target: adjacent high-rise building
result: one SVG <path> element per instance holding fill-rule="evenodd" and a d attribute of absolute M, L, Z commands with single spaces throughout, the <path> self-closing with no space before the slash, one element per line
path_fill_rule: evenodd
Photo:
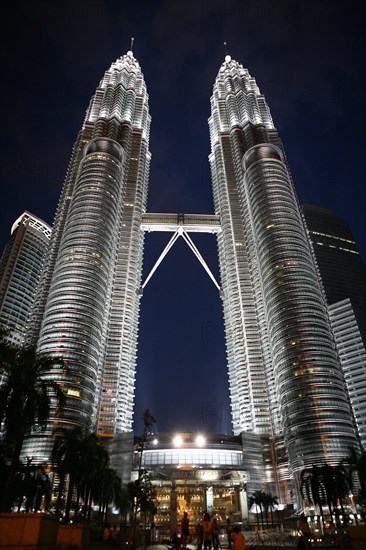
<path fill-rule="evenodd" d="M 23 343 L 36 288 L 39 280 L 45 255 L 51 235 L 51 229 L 49 225 L 39 218 L 25 211 L 14 223 L 11 229 L 11 237 L 4 250 L 0 263 L 0 324 L 7 330 L 9 341 L 14 344 L 19 345 Z"/>
<path fill-rule="evenodd" d="M 366 450 L 366 349 L 362 339 L 355 313 L 350 298 L 335 303 L 329 306 L 331 322 L 336 341 L 341 364 L 344 374 L 352 408 L 362 446 Z"/>
<path fill-rule="evenodd" d="M 243 66 L 227 56 L 219 71 L 213 91 L 209 124 L 211 141 L 211 163 L 215 216 L 145 215 L 150 157 L 148 96 L 140 67 L 131 51 L 107 70 L 90 103 L 84 123 L 75 144 L 57 212 L 50 246 L 34 308 L 29 333 L 30 341 L 36 342 L 41 353 L 61 354 L 69 368 L 52 372 L 49 376 L 62 382 L 68 402 L 60 417 L 55 409 L 46 433 L 34 435 L 27 443 L 26 454 L 47 461 L 52 443 L 51 433 L 55 427 L 76 425 L 96 428 L 99 435 L 121 442 L 132 432 L 132 423 L 144 229 L 174 231 L 168 250 L 180 235 L 208 268 L 187 234 L 191 231 L 217 232 L 227 349 L 228 370 L 234 434 L 241 434 L 244 447 L 252 450 L 252 462 L 260 453 L 262 443 L 267 479 L 284 488 L 287 481 L 305 467 L 325 462 L 337 463 L 358 445 L 353 418 L 336 350 L 324 295 L 310 242 L 288 168 L 282 145 L 272 121 L 269 109 L 254 80 Z M 282 488 L 277 494 L 281 497 L 287 492 Z M 111 453 L 118 460 L 115 445 Z M 260 473 L 254 465 L 256 479 Z"/>
<path fill-rule="evenodd" d="M 311 205 L 305 204 L 302 207 L 322 280 L 329 308 L 333 329 L 354 415 L 363 447 L 366 448 L 366 315 L 366 270 L 349 224 L 344 220 L 334 215 L 331 210 Z"/>
<path fill-rule="evenodd" d="M 311 205 L 305 204 L 302 207 L 313 246 L 324 287 L 328 304 L 333 304 L 348 299 L 350 300 L 356 317 L 365 347 L 366 347 L 366 270 L 353 235 L 352 231 L 348 222 L 334 215 L 331 210 Z"/>

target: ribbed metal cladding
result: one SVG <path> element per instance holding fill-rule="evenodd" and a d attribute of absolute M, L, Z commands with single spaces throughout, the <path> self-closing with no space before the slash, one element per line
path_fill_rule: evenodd
<path fill-rule="evenodd" d="M 218 237 L 218 244 L 223 302 L 231 407 L 234 433 L 255 432 L 270 443 L 274 485 L 270 490 L 283 501 L 291 502 L 291 489 L 297 490 L 293 480 L 300 469 L 313 463 L 336 462 L 348 455 L 349 447 L 358 448 L 357 437 L 335 347 L 316 263 L 286 161 L 282 143 L 274 126 L 269 109 L 254 79 L 240 63 L 226 56 L 215 81 L 211 102 L 211 116 L 209 120 L 211 147 L 210 160 L 215 211 L 220 217 L 222 230 Z"/>
<path fill-rule="evenodd" d="M 313 464 L 338 463 L 356 444 L 354 425 L 343 377 L 330 328 L 328 315 L 307 235 L 289 174 L 280 149 L 270 144 L 252 146 L 244 155 L 243 166 L 245 171 L 243 195 L 248 204 L 251 221 L 251 235 L 254 240 L 268 328 L 268 334 L 276 385 L 291 469 L 293 473 Z"/>
<path fill-rule="evenodd" d="M 33 456 L 34 460 L 47 461 L 53 441 L 48 437 L 61 422 L 74 426 L 85 426 L 96 431 L 102 438 L 132 431 L 136 359 L 140 298 L 136 290 L 140 287 L 143 251 L 143 232 L 140 228 L 143 214 L 146 210 L 150 156 L 149 148 L 150 118 L 146 87 L 139 63 L 130 51 L 112 63 L 103 76 L 91 100 L 81 129 L 75 143 L 56 214 L 50 246 L 36 297 L 28 333 L 28 343 L 37 344 L 40 351 L 64 356 L 70 369 L 66 373 L 53 371 L 49 375 L 63 383 L 67 396 L 67 406 L 62 418 L 52 416 L 45 434 L 34 435 L 25 443 L 23 456 Z"/>
<path fill-rule="evenodd" d="M 211 147 L 210 160 L 215 211 L 220 217 L 222 230 L 218 236 L 218 245 L 223 302 L 229 385 L 233 428 L 235 435 L 245 431 L 271 435 L 277 414 L 270 406 L 268 394 L 268 376 L 266 370 L 265 357 L 266 351 L 261 332 L 263 312 L 259 310 L 259 306 L 253 287 L 253 268 L 250 263 L 248 246 L 252 244 L 247 240 L 240 194 L 243 177 L 242 157 L 247 149 L 259 140 L 268 139 L 268 132 L 274 129 L 269 110 L 254 80 L 243 66 L 227 56 L 219 71 L 214 86 L 211 101 L 211 116 L 209 120 Z"/>
<path fill-rule="evenodd" d="M 119 218 L 124 190 L 123 186 L 122 147 L 111 139 L 93 139 L 86 147 L 86 155 L 81 163 L 56 263 L 39 344 L 39 352 L 58 353 L 70 364 L 70 372 L 66 372 L 62 383 L 68 397 L 63 413 L 63 423 L 76 422 L 89 428 L 92 415 L 100 357 L 105 343 L 105 333 L 108 316 L 108 306 L 113 278 L 117 239 L 115 228 Z"/>

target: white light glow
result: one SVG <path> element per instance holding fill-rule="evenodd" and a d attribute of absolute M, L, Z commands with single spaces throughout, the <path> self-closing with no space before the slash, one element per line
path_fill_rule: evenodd
<path fill-rule="evenodd" d="M 173 440 L 173 443 L 176 447 L 180 447 L 183 443 L 183 439 L 180 435 L 176 435 Z"/>
<path fill-rule="evenodd" d="M 204 436 L 203 435 L 199 435 L 197 436 L 195 441 L 198 446 L 202 447 L 206 442 L 206 440 Z"/>

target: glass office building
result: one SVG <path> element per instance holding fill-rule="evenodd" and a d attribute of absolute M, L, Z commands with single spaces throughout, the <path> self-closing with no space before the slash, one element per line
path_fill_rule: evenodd
<path fill-rule="evenodd" d="M 312 242 L 323 284 L 328 304 L 333 304 L 347 299 L 351 301 L 363 341 L 366 348 L 366 270 L 353 235 L 351 228 L 347 221 L 334 215 L 331 210 L 304 203 L 302 207 L 309 233 Z"/>
<path fill-rule="evenodd" d="M 14 344 L 19 345 L 23 343 L 26 329 L 34 298 L 35 291 L 38 283 L 51 234 L 51 228 L 46 222 L 28 212 L 24 212 L 14 223 L 11 229 L 11 237 L 4 249 L 0 264 L 0 323 L 8 332 L 9 341 Z"/>
<path fill-rule="evenodd" d="M 366 450 L 366 349 L 360 331 L 356 316 L 351 300 L 348 298 L 329 306 L 330 317 L 340 359 L 354 416 L 356 423 L 362 446 Z"/>

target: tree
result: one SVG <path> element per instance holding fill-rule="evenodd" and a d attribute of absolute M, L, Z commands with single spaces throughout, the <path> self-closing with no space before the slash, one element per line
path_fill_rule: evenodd
<path fill-rule="evenodd" d="M 102 471 L 101 480 L 101 490 L 94 501 L 99 502 L 100 509 L 102 512 L 102 521 L 104 525 L 106 523 L 107 519 L 108 506 L 113 503 L 117 505 L 120 500 L 120 496 L 122 488 L 122 483 L 121 479 L 116 470 L 112 468 L 107 467 Z"/>
<path fill-rule="evenodd" d="M 139 439 L 138 444 L 138 450 L 140 454 L 139 460 L 139 464 L 138 468 L 139 476 L 142 469 L 142 464 L 143 452 L 145 448 L 147 442 L 148 436 L 151 432 L 154 425 L 156 421 L 152 414 L 150 413 L 149 409 L 146 409 L 143 415 L 143 419 L 144 427 L 142 435 Z"/>
<path fill-rule="evenodd" d="M 147 443 L 148 437 L 151 434 L 153 426 L 156 421 L 149 409 L 146 409 L 143 415 L 143 419 L 144 427 L 142 435 L 139 439 L 137 449 L 140 454 L 138 466 L 138 479 L 133 483 L 128 485 L 134 504 L 133 511 L 132 532 L 133 544 L 136 531 L 136 523 L 137 513 L 142 510 L 142 507 L 147 506 L 147 503 L 153 499 L 155 495 L 152 494 L 152 484 L 148 472 L 142 468 L 143 456 L 143 452 Z"/>
<path fill-rule="evenodd" d="M 249 504 L 251 509 L 254 503 L 258 509 L 258 506 L 260 511 L 262 530 L 263 528 L 263 512 L 265 500 L 265 495 L 264 491 L 260 490 L 256 490 L 250 498 Z M 256 514 L 258 529 L 259 527 L 259 521 L 258 514 Z"/>
<path fill-rule="evenodd" d="M 26 465 L 22 465 L 17 474 L 15 480 L 14 494 L 17 501 L 18 513 L 23 505 L 25 512 L 37 512 L 41 510 L 48 510 L 51 502 L 52 489 L 52 485 L 48 475 L 44 467 L 36 465 L 37 466 L 32 465 L 31 459 L 28 459 Z"/>
<path fill-rule="evenodd" d="M 147 517 L 150 516 L 150 518 L 155 515 L 156 509 L 154 501 L 156 497 L 156 492 L 152 484 L 149 473 L 145 470 L 141 469 L 138 479 L 128 484 L 131 499 L 134 503 L 134 521 L 133 526 L 135 526 L 138 513 L 144 515 L 144 546 L 146 542 L 146 537 Z M 133 539 L 135 535 L 135 528 L 133 531 Z"/>
<path fill-rule="evenodd" d="M 344 507 L 344 500 L 350 493 L 352 489 L 352 477 L 349 472 L 347 467 L 343 461 L 341 461 L 340 464 L 335 467 L 334 477 L 334 481 L 335 497 L 340 501 L 341 512 L 347 524 L 347 518 Z M 357 514 L 356 516 L 356 523 L 357 521 Z"/>
<path fill-rule="evenodd" d="M 324 514 L 322 504 L 326 499 L 325 493 L 325 489 L 321 470 L 318 466 L 314 465 L 312 468 L 303 470 L 301 473 L 301 481 L 300 488 L 302 496 L 310 503 L 312 503 L 319 508 L 319 513 L 324 523 Z"/>
<path fill-rule="evenodd" d="M 82 520 L 89 523 L 93 503 L 99 503 L 98 524 L 105 523 L 109 504 L 118 500 L 122 485 L 120 477 L 115 470 L 111 469 L 109 465 L 110 459 L 107 451 L 96 434 L 78 427 L 67 430 L 63 429 L 58 431 L 53 450 L 52 460 L 59 477 L 59 482 L 57 504 L 57 513 L 61 511 L 63 496 L 66 491 L 66 497 L 64 521 L 69 522 L 71 509 L 74 505 L 77 519 L 79 509 L 82 503 L 83 510 Z M 67 492 L 65 486 L 67 479 L 68 480 Z"/>
<path fill-rule="evenodd" d="M 109 502 L 108 501 L 104 510 L 104 497 L 109 488 L 112 471 L 109 466 L 110 461 L 108 452 L 103 446 L 96 433 L 88 433 L 82 443 L 82 456 L 79 475 L 76 480 L 77 492 L 77 498 L 76 505 L 79 506 L 80 498 L 83 499 L 84 507 L 84 520 L 90 521 L 91 510 L 93 502 L 100 502 L 100 507 L 99 522 L 103 523 L 103 513 L 106 514 Z"/>
<path fill-rule="evenodd" d="M 268 529 L 268 511 L 270 511 L 271 517 L 271 523 L 273 527 L 273 512 L 274 508 L 278 505 L 278 501 L 276 496 L 272 496 L 272 494 L 268 493 L 264 493 L 262 498 L 262 502 L 264 507 L 267 527 Z"/>
<path fill-rule="evenodd" d="M 84 498 L 85 506 L 87 508 L 91 499 L 91 495 L 93 484 L 97 478 L 98 465 L 101 468 L 100 464 L 109 465 L 109 457 L 107 452 L 102 446 L 96 434 L 84 429 L 80 427 L 75 427 L 71 429 L 60 429 L 57 433 L 53 449 L 52 458 L 52 462 L 59 476 L 59 480 L 58 493 L 56 507 L 56 511 L 59 515 L 62 507 L 64 493 L 66 492 L 65 513 L 64 518 L 65 522 L 69 521 L 71 508 L 74 500 L 75 507 L 77 508 L 79 503 L 80 498 Z M 68 482 L 67 491 L 65 491 L 65 486 L 67 480 Z"/>
<path fill-rule="evenodd" d="M 362 503 L 365 508 L 366 506 L 366 453 L 365 449 L 361 454 L 356 453 L 355 449 L 350 449 L 350 453 L 347 461 L 344 461 L 345 464 L 347 462 L 350 466 L 350 470 L 351 476 L 355 473 L 359 479 L 360 487 L 360 494 Z"/>
<path fill-rule="evenodd" d="M 0 511 L 10 511 L 13 500 L 13 488 L 16 474 L 19 467 L 19 458 L 25 437 L 36 427 L 45 428 L 53 403 L 57 408 L 62 408 L 65 397 L 63 392 L 59 385 L 48 376 L 52 368 L 64 369 L 63 359 L 38 354 L 34 348 L 19 348 L 2 342 L 0 348 L 2 354 L 0 364 L 0 423 L 3 429 L 2 442 L 5 456 L 4 460 L 8 468 L 7 473 L 7 478 L 3 486 L 3 493 L 0 507 Z"/>
<path fill-rule="evenodd" d="M 347 520 L 343 503 L 345 497 L 348 495 L 351 488 L 351 479 L 343 462 L 336 466 L 332 466 L 328 464 L 324 464 L 318 467 L 314 465 L 311 469 L 305 470 L 301 473 L 301 490 L 304 498 L 315 505 L 318 505 L 321 517 L 324 519 L 322 503 L 326 502 L 329 510 L 330 517 L 332 518 L 334 514 L 339 517 L 338 504 L 339 501 L 343 517 Z"/>
<path fill-rule="evenodd" d="M 119 510 L 121 517 L 121 527 L 124 526 L 124 529 L 126 529 L 127 519 L 129 512 L 131 512 L 133 508 L 133 497 L 129 489 L 128 485 L 121 485 L 120 489 L 118 493 L 115 497 L 115 507 Z"/>

